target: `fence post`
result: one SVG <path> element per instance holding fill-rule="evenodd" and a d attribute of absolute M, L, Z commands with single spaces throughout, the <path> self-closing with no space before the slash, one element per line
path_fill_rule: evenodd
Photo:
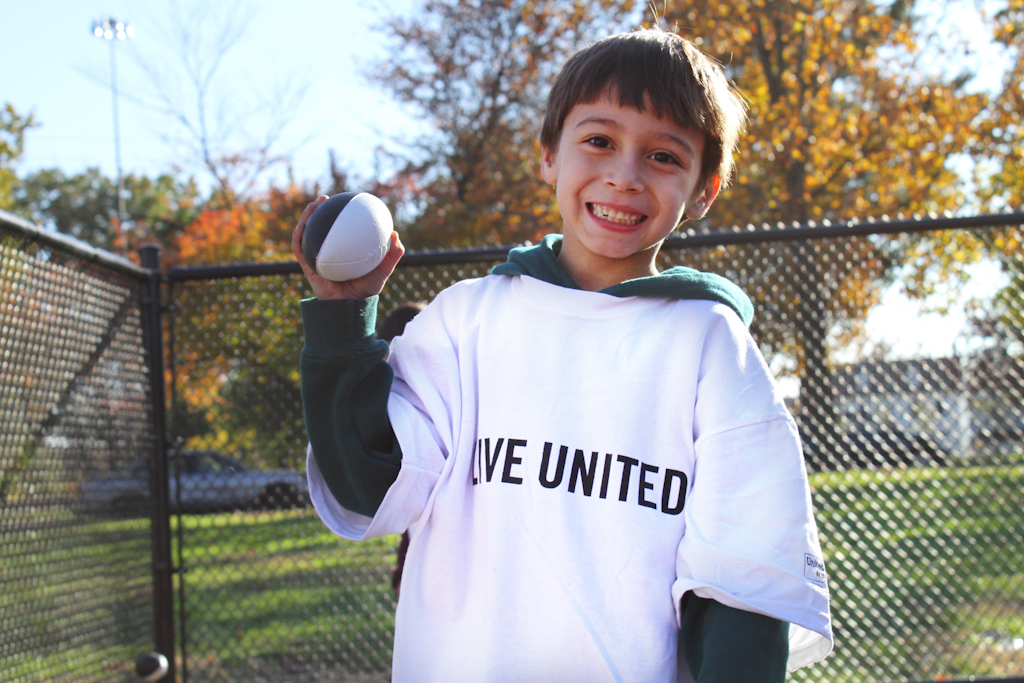
<path fill-rule="evenodd" d="M 152 449 L 151 460 L 153 589 L 154 605 L 154 649 L 167 658 L 169 669 L 161 681 L 172 683 L 176 681 L 174 633 L 174 618 L 173 569 L 171 549 L 170 510 L 164 372 L 160 254 L 161 248 L 159 244 L 147 244 L 139 249 L 141 265 L 151 273 L 141 292 L 140 311 L 149 383 L 151 406 Z"/>

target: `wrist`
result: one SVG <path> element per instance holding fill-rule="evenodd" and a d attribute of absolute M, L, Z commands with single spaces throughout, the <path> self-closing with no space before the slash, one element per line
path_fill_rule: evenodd
<path fill-rule="evenodd" d="M 300 302 L 305 338 L 304 352 L 319 355 L 334 355 L 345 345 L 374 340 L 376 323 L 378 296 L 372 296 L 367 298 L 351 299 L 305 299 Z"/>

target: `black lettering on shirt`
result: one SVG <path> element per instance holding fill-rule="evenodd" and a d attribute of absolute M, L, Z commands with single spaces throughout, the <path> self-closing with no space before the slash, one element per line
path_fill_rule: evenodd
<path fill-rule="evenodd" d="M 527 441 L 518 439 L 509 439 L 506 447 L 505 462 L 501 481 L 505 483 L 518 484 L 522 484 L 523 480 L 521 477 L 516 477 L 511 475 L 511 469 L 513 465 L 522 463 L 522 458 L 514 456 L 514 448 L 527 445 Z"/>
<path fill-rule="evenodd" d="M 542 486 L 546 488 L 556 488 L 560 483 L 562 479 L 567 455 L 568 447 L 564 445 L 560 447 L 559 455 L 556 467 L 556 471 L 553 479 L 548 479 L 547 476 L 552 447 L 553 443 L 545 442 L 541 463 L 539 480 Z"/>
<path fill-rule="evenodd" d="M 631 472 L 631 468 L 640 462 L 636 459 L 621 455 L 618 455 L 616 460 L 623 463 L 623 472 L 621 480 L 619 500 L 625 502 L 628 496 L 629 484 Z"/>
<path fill-rule="evenodd" d="M 477 474 L 479 470 L 479 455 L 480 439 L 474 444 L 472 462 L 472 483 L 475 487 L 479 482 Z"/>
<path fill-rule="evenodd" d="M 612 479 L 612 465 L 614 460 L 622 464 L 618 501 L 628 502 L 634 467 L 638 469 L 637 505 L 658 511 L 658 474 L 664 471 L 660 493 L 660 510 L 663 514 L 678 515 L 683 511 L 686 502 L 688 479 L 684 472 L 647 463 L 636 458 L 605 452 L 598 495 L 600 499 L 607 499 Z M 568 479 L 565 493 L 572 494 L 579 492 L 586 497 L 592 497 L 598 475 L 599 451 L 588 451 L 560 444 L 557 462 L 552 464 L 553 442 L 544 442 L 538 477 L 541 487 L 556 490 L 566 478 L 568 465 Z M 516 455 L 515 449 L 529 445 L 526 439 L 495 438 L 493 451 L 491 438 L 478 438 L 473 447 L 471 461 L 473 470 L 471 480 L 474 485 L 492 482 L 504 447 L 504 463 L 501 468 L 500 482 L 510 484 L 522 484 L 524 479 L 521 468 L 525 458 Z M 529 462 L 531 469 L 537 461 L 531 456 Z M 570 449 L 574 457 L 569 461 Z"/>
<path fill-rule="evenodd" d="M 638 496 L 638 504 L 641 506 L 657 509 L 657 503 L 645 499 L 645 490 L 653 490 L 654 486 L 653 483 L 648 482 L 646 478 L 648 474 L 655 474 L 659 471 L 659 467 L 645 463 L 641 463 L 640 468 L 640 482 Z"/>
<path fill-rule="evenodd" d="M 598 452 L 592 452 L 591 456 L 589 470 L 586 466 L 583 449 L 576 449 L 572 465 L 568 487 L 569 493 L 574 493 L 576 488 L 577 479 L 581 479 L 583 486 L 583 492 L 585 496 L 591 496 L 596 473 L 596 467 Z"/>
<path fill-rule="evenodd" d="M 612 460 L 612 453 L 606 453 L 604 461 L 599 497 L 604 500 L 607 496 Z"/>
<path fill-rule="evenodd" d="M 497 440 L 493 455 L 493 460 L 491 459 L 490 440 L 491 439 L 488 438 L 484 439 L 486 470 L 486 481 L 490 482 L 495 469 L 504 440 L 504 438 L 500 438 Z"/>
<path fill-rule="evenodd" d="M 662 492 L 662 497 L 661 512 L 671 515 L 678 515 L 683 509 L 685 504 L 686 492 L 688 481 L 685 473 L 672 469 L 666 468 Z M 675 504 L 670 505 L 672 485 L 673 479 L 679 479 L 679 493 Z"/>

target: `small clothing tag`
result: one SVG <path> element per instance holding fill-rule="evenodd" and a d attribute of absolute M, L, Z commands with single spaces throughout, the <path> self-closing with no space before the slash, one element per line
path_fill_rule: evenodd
<path fill-rule="evenodd" d="M 824 562 L 813 555 L 804 553 L 804 574 L 806 578 L 815 583 L 825 585 L 827 580 Z"/>

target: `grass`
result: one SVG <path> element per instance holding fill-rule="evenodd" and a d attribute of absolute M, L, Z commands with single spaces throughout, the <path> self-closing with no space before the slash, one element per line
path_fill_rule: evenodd
<path fill-rule="evenodd" d="M 68 510 L 28 510 L 11 507 L 0 512 L 0 680 L 23 683 L 95 680 L 100 681 L 124 680 L 136 655 L 152 647 L 152 613 L 149 524 L 147 520 L 83 521 Z"/>
<path fill-rule="evenodd" d="M 1007 637 L 1024 637 L 1024 625 L 1019 615 L 1024 612 L 1024 508 L 1020 505 L 1024 484 L 1024 466 L 1002 466 L 819 473 L 811 477 L 823 550 L 829 571 L 836 642 L 835 653 L 825 662 L 795 676 L 797 680 L 857 681 L 926 680 L 973 675 L 1003 676 L 1024 673 L 1024 653 L 1007 646 Z"/>
<path fill-rule="evenodd" d="M 187 516 L 183 518 L 185 598 L 190 666 L 201 668 L 215 661 L 218 668 L 238 668 L 254 657 L 274 663 L 290 662 L 323 663 L 353 671 L 382 671 L 390 667 L 394 606 L 390 575 L 397 538 L 376 539 L 359 545 L 341 540 L 329 532 L 309 510 L 270 513 Z"/>
<path fill-rule="evenodd" d="M 837 648 L 825 662 L 795 674 L 793 680 L 892 681 L 1024 674 L 1024 651 L 1013 649 L 1013 638 L 1024 637 L 1024 466 L 816 473 L 811 480 L 832 595 Z M 397 537 L 355 544 L 333 537 L 310 510 L 184 516 L 181 529 L 189 680 L 247 680 L 243 671 L 282 671 L 386 672 L 390 666 L 394 600 L 389 581 Z M 148 523 L 144 520 L 81 521 L 59 515 L 39 516 L 3 535 L 0 560 L 0 678 L 18 683 L 58 680 L 127 681 L 131 658 L 150 646 L 152 615 L 148 560 Z"/>

